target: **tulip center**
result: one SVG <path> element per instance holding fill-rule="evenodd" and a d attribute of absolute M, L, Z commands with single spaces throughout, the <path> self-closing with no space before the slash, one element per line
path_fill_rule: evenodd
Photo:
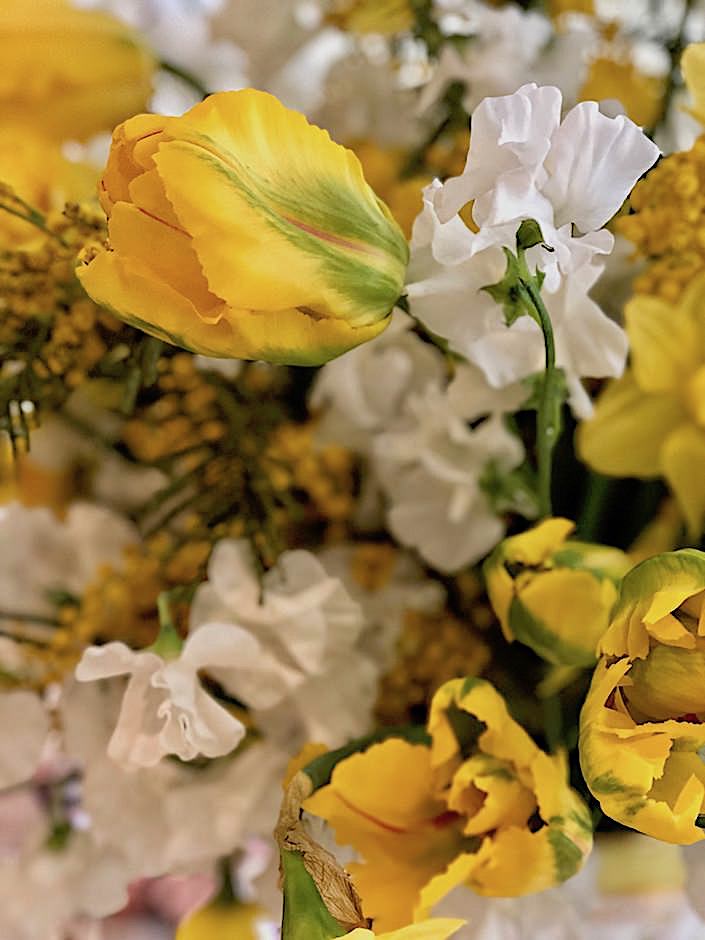
<path fill-rule="evenodd" d="M 657 720 L 675 719 L 697 721 L 705 721 L 705 640 L 699 638 L 695 649 L 689 649 L 657 644 L 644 659 L 635 661 L 628 675 L 631 685 L 625 683 L 624 694 L 636 719 Z"/>

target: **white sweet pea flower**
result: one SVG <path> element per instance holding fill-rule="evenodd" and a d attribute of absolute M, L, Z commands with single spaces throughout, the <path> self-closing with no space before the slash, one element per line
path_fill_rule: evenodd
<path fill-rule="evenodd" d="M 0 790 L 17 785 L 30 778 L 39 764 L 49 729 L 49 720 L 46 708 L 37 694 L 29 691 L 19 690 L 0 693 Z"/>
<path fill-rule="evenodd" d="M 296 734 L 336 745 L 366 729 L 374 699 L 378 669 L 355 650 L 364 625 L 361 609 L 337 578 L 330 577 L 318 559 L 306 550 L 285 551 L 274 568 L 265 574 L 260 585 L 250 545 L 247 541 L 224 540 L 215 546 L 209 563 L 208 581 L 198 588 L 191 609 L 191 630 L 194 637 L 207 628 L 220 627 L 228 653 L 209 670 L 228 692 L 253 710 L 258 726 L 275 736 Z M 239 656 L 243 643 L 257 644 L 257 657 Z"/>
<path fill-rule="evenodd" d="M 553 29 L 547 17 L 535 12 L 528 12 L 511 5 L 498 9 L 478 0 L 435 0 L 434 4 L 441 30 L 449 35 L 461 35 L 469 37 L 464 44 L 444 43 L 438 64 L 429 82 L 422 91 L 420 107 L 423 111 L 437 100 L 451 81 L 462 81 L 466 87 L 463 105 L 469 113 L 484 97 L 509 93 L 523 83 L 533 72 L 540 55 L 552 37 Z"/>
<path fill-rule="evenodd" d="M 443 356 L 436 347 L 422 340 L 412 332 L 413 320 L 400 310 L 395 310 L 389 327 L 380 336 L 325 365 L 318 373 L 309 401 L 312 410 L 322 412 L 317 434 L 319 440 L 340 442 L 362 454 L 368 453 L 375 433 L 388 427 L 398 419 L 408 395 L 423 389 L 429 381 L 440 381 L 444 371 Z"/>
<path fill-rule="evenodd" d="M 226 629 L 215 624 L 190 637 L 177 657 L 166 660 L 152 650 L 134 651 L 121 642 L 112 642 L 100 647 L 87 647 L 75 671 L 76 678 L 83 682 L 129 675 L 117 723 L 108 747 L 108 754 L 115 762 L 127 766 L 153 766 L 169 753 L 187 761 L 197 756 L 216 757 L 233 751 L 245 735 L 245 727 L 202 689 L 197 671 L 230 663 L 233 651 Z M 241 636 L 237 649 L 237 659 L 245 668 L 257 660 L 259 652 L 258 644 L 251 636 Z"/>
<path fill-rule="evenodd" d="M 615 240 L 602 226 L 615 214 L 641 174 L 657 159 L 658 150 L 627 117 L 606 118 L 592 101 L 579 104 L 561 121 L 562 96 L 558 88 L 527 85 L 508 96 L 485 99 L 473 113 L 471 145 L 463 174 L 442 184 L 436 181 L 424 191 L 424 207 L 415 224 L 407 283 L 412 313 L 434 332 L 447 340 L 451 349 L 480 367 L 493 387 L 501 388 L 544 368 L 543 339 L 538 325 L 526 316 L 507 326 L 502 308 L 481 288 L 501 281 L 505 267 L 504 247 L 515 250 L 516 231 L 524 218 L 538 221 L 545 241 L 525 252 L 529 269 L 540 268 L 545 278 L 541 292 L 554 329 L 557 365 L 565 371 L 574 411 L 580 418 L 590 415 L 590 403 L 579 382 L 582 377 L 616 377 L 622 373 L 628 345 L 624 332 L 606 317 L 588 295 L 603 270 L 600 257 L 610 254 Z M 476 232 L 467 229 L 457 212 L 471 202 Z"/>
<path fill-rule="evenodd" d="M 504 523 L 492 506 L 483 483 L 488 473 L 502 477 L 521 464 L 524 454 L 522 443 L 503 426 L 502 412 L 515 410 L 526 396 L 526 390 L 516 386 L 500 391 L 490 388 L 479 369 L 466 365 L 447 390 L 438 385 L 429 385 L 423 395 L 408 397 L 406 423 L 375 437 L 375 453 L 379 472 L 388 500 L 387 520 L 390 531 L 404 545 L 415 548 L 430 565 L 443 572 L 452 572 L 478 560 L 500 540 L 504 531 Z M 485 418 L 472 429 L 468 421 Z"/>
<path fill-rule="evenodd" d="M 127 519 L 105 508 L 87 503 L 75 503 L 70 506 L 65 518 L 61 520 L 50 510 L 43 508 L 28 508 L 16 501 L 0 507 L 0 552 L 3 562 L 0 572 L 0 606 L 4 610 L 39 616 L 52 614 L 54 609 L 49 597 L 51 591 L 61 590 L 80 595 L 102 565 L 121 566 L 124 548 L 138 540 L 137 531 Z"/>

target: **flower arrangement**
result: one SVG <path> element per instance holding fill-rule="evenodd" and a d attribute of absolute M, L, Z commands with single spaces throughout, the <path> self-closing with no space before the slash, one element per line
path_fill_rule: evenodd
<path fill-rule="evenodd" d="M 0 598 L 0 934 L 2 940 L 97 940 L 175 937 L 179 940 L 410 940 L 704 936 L 705 729 L 705 29 L 698 3 L 530 2 L 475 0 L 40 0 L 7 0 L 0 12 Z"/>

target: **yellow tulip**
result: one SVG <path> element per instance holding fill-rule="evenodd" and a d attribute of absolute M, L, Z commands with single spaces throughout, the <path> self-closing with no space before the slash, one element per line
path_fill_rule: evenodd
<path fill-rule="evenodd" d="M 644 478 L 665 477 L 694 536 L 702 532 L 705 521 L 705 486 L 702 481 L 705 470 L 705 319 L 701 316 L 705 297 L 705 274 L 700 274 L 691 283 L 676 305 L 647 295 L 636 295 L 626 305 L 625 316 L 631 347 L 631 366 L 624 376 L 610 384 L 598 399 L 594 416 L 579 427 L 577 441 L 581 458 L 599 472 L 611 475 Z"/>
<path fill-rule="evenodd" d="M 303 804 L 306 810 L 325 819 L 334 828 L 338 842 L 352 845 L 364 860 L 348 866 L 366 914 L 381 931 L 400 929 L 411 920 L 423 921 L 437 903 L 461 883 L 486 896 L 514 896 L 544 890 L 575 874 L 591 848 L 592 830 L 588 809 L 568 784 L 565 759 L 542 752 L 510 716 L 502 698 L 489 683 L 474 679 L 459 679 L 446 683 L 434 696 L 428 725 L 431 747 L 391 738 L 337 764 L 329 784 L 317 791 Z"/>
<path fill-rule="evenodd" d="M 330 140 L 328 134 L 262 91 L 246 90 L 214 94 L 178 119 L 142 114 L 117 127 L 101 187 L 101 201 L 108 215 L 110 246 L 77 270 L 87 293 L 121 318 L 166 341 L 212 356 L 258 359 L 289 364 L 317 365 L 377 335 L 388 323 L 392 309 L 401 292 L 409 247 L 389 212 L 366 183 L 359 162 L 352 152 Z"/>
<path fill-rule="evenodd" d="M 8 185 L 19 197 L 34 208 L 45 214 L 53 210 L 63 209 L 66 202 L 81 201 L 94 197 L 99 171 L 86 164 L 71 162 L 62 153 L 59 143 L 45 138 L 32 129 L 12 125 L 4 127 L 0 139 L 0 183 Z M 15 248 L 28 245 L 38 239 L 39 233 L 36 227 L 5 211 L 0 211 L 0 246 Z"/>
<path fill-rule="evenodd" d="M 235 901 L 229 903 L 216 901 L 196 911 L 179 924 L 174 940 L 259 940 L 261 933 L 257 925 L 267 919 L 263 910 L 254 904 L 246 904 Z"/>
<path fill-rule="evenodd" d="M 65 0 L 5 0 L 0 6 L 0 120 L 24 123 L 41 129 L 43 133 L 58 139 L 85 139 L 98 132 L 112 129 L 119 121 L 145 108 L 151 94 L 151 81 L 156 62 L 137 34 L 120 21 L 102 12 L 78 9 Z"/>
<path fill-rule="evenodd" d="M 628 57 L 621 58 L 618 52 L 614 57 L 610 55 L 599 56 L 590 63 L 587 77 L 579 93 L 579 101 L 617 99 L 622 104 L 627 114 L 633 121 L 641 126 L 652 127 L 657 123 L 662 113 L 666 86 L 665 77 L 649 75 L 640 71 Z"/>
<path fill-rule="evenodd" d="M 705 746 L 705 553 L 688 549 L 656 556 L 641 563 L 625 576 L 613 619 L 600 644 L 601 657 L 581 714 L 580 757 L 584 778 L 605 813 L 625 825 L 667 842 L 689 844 L 704 839 L 705 833 L 698 825 L 698 819 L 705 810 L 705 766 L 698 752 Z"/>
<path fill-rule="evenodd" d="M 464 921 L 452 919 L 439 918 L 428 920 L 392 931 L 381 934 L 362 928 L 357 928 L 344 936 L 351 940 L 446 940 L 464 925 Z"/>
<path fill-rule="evenodd" d="M 680 64 L 684 80 L 693 100 L 692 114 L 701 124 L 705 124 L 705 43 L 690 44 L 682 54 Z"/>
<path fill-rule="evenodd" d="M 415 23 L 415 16 L 411 0 L 329 0 L 329 7 L 326 17 L 327 21 L 345 30 L 360 34 L 370 34 L 389 35 L 410 30 Z"/>
<path fill-rule="evenodd" d="M 617 598 L 619 581 L 631 565 L 626 553 L 614 548 L 567 539 L 575 525 L 567 519 L 552 518 L 519 535 L 508 538 L 500 543 L 485 563 L 484 570 L 489 597 L 508 641 L 518 639 L 554 665 L 589 666 L 595 663 L 597 643 L 607 628 L 611 610 Z"/>

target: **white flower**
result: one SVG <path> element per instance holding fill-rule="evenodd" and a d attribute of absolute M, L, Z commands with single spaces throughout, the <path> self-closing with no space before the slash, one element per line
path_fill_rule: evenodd
<path fill-rule="evenodd" d="M 375 451 L 378 472 L 389 501 L 387 518 L 390 531 L 404 545 L 416 548 L 425 560 L 440 571 L 452 572 L 481 558 L 501 539 L 505 524 L 492 507 L 483 483 L 488 473 L 501 477 L 519 465 L 525 455 L 519 439 L 508 432 L 502 422 L 501 413 L 516 409 L 527 394 L 524 388 L 513 386 L 500 392 L 487 386 L 479 369 L 466 365 L 448 389 L 430 384 L 422 395 L 408 397 L 406 423 L 376 436 Z M 472 429 L 468 421 L 485 418 Z"/>
<path fill-rule="evenodd" d="M 599 256 L 610 253 L 615 239 L 601 227 L 616 212 L 640 175 L 655 161 L 659 150 L 623 115 L 611 119 L 601 114 L 593 101 L 575 106 L 561 123 L 561 94 L 557 88 L 526 85 L 513 95 L 484 100 L 472 116 L 472 142 L 463 174 L 440 185 L 437 181 L 425 190 L 424 209 L 414 225 L 411 261 L 407 277 L 412 313 L 450 343 L 450 348 L 480 367 L 494 387 L 503 387 L 544 368 L 543 339 L 538 325 L 525 316 L 507 327 L 502 310 L 482 288 L 501 280 L 505 266 L 503 246 L 514 250 L 516 232 L 522 219 L 535 218 L 541 226 L 545 244 L 527 250 L 527 263 L 545 274 L 542 295 L 555 331 L 557 364 L 565 371 L 575 412 L 585 418 L 591 406 L 579 383 L 582 377 L 618 376 L 623 370 L 627 349 L 626 336 L 587 295 L 603 271 Z M 471 201 L 478 232 L 471 232 L 456 213 Z"/>
<path fill-rule="evenodd" d="M 0 789 L 15 786 L 32 776 L 40 761 L 49 729 L 49 721 L 46 709 L 38 695 L 34 692 L 20 690 L 0 693 Z"/>
<path fill-rule="evenodd" d="M 225 645 L 231 644 L 227 655 L 209 670 L 227 691 L 256 712 L 258 726 L 268 728 L 271 734 L 294 733 L 291 728 L 299 728 L 299 734 L 329 743 L 340 743 L 341 738 L 365 731 L 373 700 L 377 669 L 355 651 L 364 623 L 359 605 L 354 602 L 338 579 L 329 576 L 317 558 L 306 550 L 285 551 L 274 568 L 265 574 L 260 588 L 251 548 L 246 541 L 225 540 L 217 544 L 209 561 L 208 581 L 197 589 L 191 611 L 191 630 L 194 637 L 208 626 L 220 625 Z M 238 657 L 241 646 L 254 643 L 258 650 L 256 657 Z"/>
<path fill-rule="evenodd" d="M 374 434 L 389 427 L 400 415 L 408 395 L 422 390 L 429 381 L 440 381 L 444 371 L 443 357 L 436 347 L 423 341 L 411 331 L 413 323 L 405 313 L 395 310 L 391 324 L 382 335 L 327 364 L 319 371 L 310 396 L 310 407 L 323 412 L 316 436 L 324 442 L 335 441 L 364 454 L 369 451 Z"/>
<path fill-rule="evenodd" d="M 58 590 L 80 595 L 102 565 L 120 566 L 125 546 L 137 541 L 137 532 L 128 520 L 104 508 L 84 503 L 72 503 L 64 520 L 60 520 L 50 510 L 42 508 L 28 508 L 16 502 L 0 507 L 0 552 L 3 562 L 0 572 L 0 609 L 41 616 L 54 613 L 48 593 Z"/>
<path fill-rule="evenodd" d="M 200 754 L 213 758 L 236 749 L 245 734 L 245 727 L 201 688 L 197 670 L 229 663 L 233 651 L 225 628 L 215 625 L 202 630 L 189 638 L 177 658 L 165 660 L 153 651 L 133 651 L 122 642 L 112 642 L 100 647 L 88 647 L 74 673 L 80 682 L 130 675 L 119 717 L 107 751 L 113 760 L 124 765 L 153 766 L 166 754 L 175 754 L 183 760 L 190 760 Z M 237 660 L 245 669 L 256 661 L 259 647 L 251 637 L 242 637 L 237 649 Z"/>
<path fill-rule="evenodd" d="M 359 602 L 365 615 L 366 627 L 360 643 L 383 669 L 391 668 L 395 659 L 396 644 L 403 622 L 405 612 L 410 610 L 428 613 L 438 613 L 444 608 L 445 591 L 440 583 L 425 576 L 420 565 L 409 553 L 388 546 L 380 546 L 375 543 L 340 544 L 324 548 L 319 555 L 327 570 L 339 577 L 355 600 Z M 391 553 L 386 558 L 377 554 L 381 548 L 383 553 L 388 549 Z M 365 559 L 369 559 L 369 569 Z"/>
<path fill-rule="evenodd" d="M 441 29 L 451 35 L 463 35 L 469 38 L 462 44 L 444 43 L 439 61 L 431 80 L 423 90 L 419 107 L 424 110 L 437 99 L 450 82 L 461 81 L 466 87 L 463 105 L 469 113 L 484 97 L 512 92 L 529 77 L 542 51 L 551 39 L 553 30 L 550 21 L 539 13 L 525 11 L 511 5 L 496 9 L 479 0 L 435 0 Z"/>

